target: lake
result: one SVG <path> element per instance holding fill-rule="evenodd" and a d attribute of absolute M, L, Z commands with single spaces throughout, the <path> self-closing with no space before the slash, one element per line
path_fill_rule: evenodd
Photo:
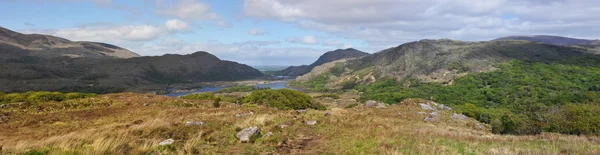
<path fill-rule="evenodd" d="M 209 92 L 213 92 L 218 91 L 225 88 L 229 88 L 227 87 L 203 87 L 202 89 L 194 91 L 188 92 L 181 92 L 175 93 L 165 94 L 166 96 L 175 97 L 180 96 L 197 93 Z M 284 88 L 291 89 L 295 89 L 286 86 L 287 80 L 282 81 L 284 82 L 278 82 L 266 84 L 256 84 L 255 87 L 260 88 L 264 88 L 268 87 L 272 89 L 280 89 Z"/>

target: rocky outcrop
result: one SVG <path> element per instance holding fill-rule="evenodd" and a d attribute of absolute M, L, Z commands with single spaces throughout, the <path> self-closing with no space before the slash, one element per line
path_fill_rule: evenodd
<path fill-rule="evenodd" d="M 237 136 L 239 138 L 240 142 L 244 143 L 251 142 L 252 138 L 260 135 L 260 129 L 256 126 L 252 127 L 246 128 L 237 133 L 236 137 Z"/>

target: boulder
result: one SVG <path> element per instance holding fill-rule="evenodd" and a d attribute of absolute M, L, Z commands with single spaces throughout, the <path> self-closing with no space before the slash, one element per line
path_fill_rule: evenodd
<path fill-rule="evenodd" d="M 453 115 L 451 117 L 456 120 L 467 120 L 469 117 L 462 114 L 453 113 Z"/>
<path fill-rule="evenodd" d="M 385 103 L 381 102 L 378 102 L 376 108 L 386 108 Z"/>
<path fill-rule="evenodd" d="M 186 122 L 185 126 L 199 126 L 207 124 L 204 122 Z"/>
<path fill-rule="evenodd" d="M 297 110 L 295 111 L 299 114 L 308 112 L 307 111 L 306 109 L 299 109 L 301 110 Z"/>
<path fill-rule="evenodd" d="M 430 114 L 431 117 L 436 117 L 440 115 L 440 112 L 439 111 L 436 111 L 431 113 Z"/>
<path fill-rule="evenodd" d="M 331 116 L 331 112 L 327 112 L 323 115 L 326 116 Z"/>
<path fill-rule="evenodd" d="M 174 141 L 173 139 L 169 139 L 165 140 L 159 143 L 159 146 L 163 146 L 172 144 Z"/>
<path fill-rule="evenodd" d="M 428 104 L 425 104 L 421 103 L 420 105 L 421 109 L 426 110 L 435 110 L 437 109 L 433 107 Z"/>
<path fill-rule="evenodd" d="M 452 108 L 444 105 L 442 104 L 440 104 L 439 109 L 444 110 L 448 110 L 448 111 L 452 110 Z"/>
<path fill-rule="evenodd" d="M 426 112 L 417 112 L 417 114 L 421 115 L 428 114 Z"/>
<path fill-rule="evenodd" d="M 268 132 L 263 136 L 268 137 L 273 136 L 273 133 L 272 132 Z"/>
<path fill-rule="evenodd" d="M 435 119 L 434 118 L 430 116 L 431 117 L 427 117 L 423 120 L 426 122 L 435 122 Z"/>
<path fill-rule="evenodd" d="M 375 106 L 375 104 L 378 102 L 373 100 L 367 100 L 369 101 L 365 102 L 365 106 L 368 108 Z"/>
<path fill-rule="evenodd" d="M 285 124 L 281 124 L 279 127 L 282 129 L 287 127 L 289 126 Z"/>
<path fill-rule="evenodd" d="M 240 113 L 235 115 L 236 117 L 240 117 L 244 116 L 253 115 L 253 112 L 248 112 L 250 113 Z"/>
<path fill-rule="evenodd" d="M 260 134 L 260 129 L 256 126 L 252 127 L 246 128 L 241 131 L 237 133 L 237 137 L 239 138 L 241 143 L 249 142 L 251 141 L 251 137 L 255 136 L 259 136 Z"/>
<path fill-rule="evenodd" d="M 310 125 L 316 125 L 317 123 L 317 121 L 315 120 L 310 120 L 305 122 L 307 123 L 305 124 Z"/>

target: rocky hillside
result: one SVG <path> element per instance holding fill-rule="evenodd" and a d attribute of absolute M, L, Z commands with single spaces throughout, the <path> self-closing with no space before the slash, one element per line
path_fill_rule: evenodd
<path fill-rule="evenodd" d="M 94 58 L 125 58 L 138 57 L 139 55 L 126 49 L 114 45 L 103 43 L 81 41 L 77 42 L 72 41 L 62 38 L 48 35 L 34 34 L 23 34 L 1 27 L 0 28 L 0 56 L 5 58 L 10 57 L 34 56 L 50 58 L 51 57 L 63 57 L 63 56 L 75 58 L 79 57 Z"/>
<path fill-rule="evenodd" d="M 327 52 L 319 57 L 315 62 L 309 65 L 296 66 L 292 66 L 285 69 L 281 71 L 274 73 L 278 75 L 294 76 L 298 76 L 303 75 L 311 71 L 314 67 L 330 62 L 343 59 L 350 58 L 360 57 L 365 56 L 370 54 L 351 48 L 347 48 L 349 49 L 340 49 L 332 51 Z"/>
<path fill-rule="evenodd" d="M 145 57 L 138 57 L 127 59 L 105 59 L 83 58 L 70 58 L 66 57 L 50 58 L 28 56 L 20 58 L 0 59 L 0 92 L 17 92 L 33 90 L 74 91 L 92 92 L 101 93 L 127 91 L 152 91 L 163 90 L 167 87 L 174 84 L 184 84 L 214 81 L 223 81 L 249 79 L 264 76 L 261 72 L 249 66 L 233 62 L 221 60 L 215 56 L 206 52 L 197 52 L 189 55 L 177 55 L 169 54 L 161 56 Z"/>
<path fill-rule="evenodd" d="M 338 86 L 345 81 L 359 81 L 365 83 L 372 82 L 382 78 L 389 79 L 395 79 L 399 81 L 411 79 L 416 79 L 427 82 L 451 83 L 453 79 L 463 76 L 470 72 L 478 73 L 496 70 L 495 64 L 497 64 L 511 60 L 518 60 L 538 62 L 559 62 L 565 58 L 586 57 L 599 57 L 592 54 L 593 50 L 588 48 L 560 46 L 524 41 L 501 41 L 479 42 L 466 42 L 443 39 L 441 40 L 424 40 L 403 44 L 397 47 L 384 50 L 374 54 L 357 59 L 338 63 L 338 65 L 324 65 L 330 68 L 320 69 L 320 73 L 309 74 L 311 77 L 301 77 L 297 79 L 300 82 L 308 82 L 317 80 L 324 81 L 332 88 Z M 328 72 L 322 72 L 322 70 L 331 70 Z"/>
<path fill-rule="evenodd" d="M 509 40 L 523 40 L 537 42 L 555 45 L 600 45 L 600 40 L 592 40 L 580 39 L 564 37 L 559 36 L 541 35 L 533 35 L 531 36 L 511 36 L 494 39 L 494 41 Z"/>

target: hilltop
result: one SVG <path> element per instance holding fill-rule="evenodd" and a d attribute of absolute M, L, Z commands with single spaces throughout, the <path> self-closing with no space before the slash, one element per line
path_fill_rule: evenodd
<path fill-rule="evenodd" d="M 600 45 L 600 40 L 593 40 L 581 39 L 565 37 L 560 36 L 542 35 L 532 35 L 530 36 L 510 36 L 498 38 L 493 40 L 494 41 L 516 40 L 523 40 L 537 42 L 548 44 L 557 45 Z"/>
<path fill-rule="evenodd" d="M 63 57 L 63 56 L 75 58 L 81 57 L 90 58 L 127 58 L 138 57 L 139 55 L 126 49 L 113 45 L 104 43 L 81 41 L 75 42 L 62 38 L 48 35 L 36 34 L 23 34 L 1 27 L 0 28 L 0 55 L 4 58 L 29 56 L 44 57 L 48 58 L 57 57 Z"/>
<path fill-rule="evenodd" d="M 347 48 L 349 49 L 339 49 L 332 51 L 327 52 L 320 56 L 316 61 L 309 65 L 296 66 L 292 66 L 280 71 L 273 73 L 277 75 L 294 76 L 298 76 L 303 75 L 311 71 L 314 67 L 330 62 L 343 59 L 350 58 L 360 57 L 365 56 L 370 54 L 351 48 Z"/>

